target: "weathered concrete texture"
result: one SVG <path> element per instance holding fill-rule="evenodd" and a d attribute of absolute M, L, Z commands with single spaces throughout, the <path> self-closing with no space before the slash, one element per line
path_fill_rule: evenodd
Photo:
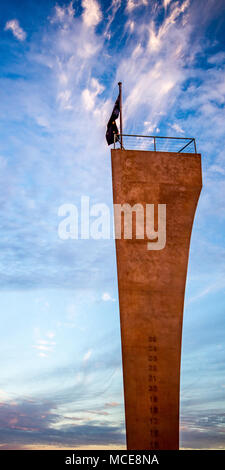
<path fill-rule="evenodd" d="M 150 204 L 166 204 L 167 221 L 166 226 L 167 241 L 164 249 L 157 251 L 147 251 L 147 237 L 143 240 L 116 240 L 119 297 L 121 328 L 127 443 L 127 449 L 179 449 L 179 401 L 182 324 L 185 287 L 191 231 L 195 212 L 202 185 L 201 172 L 201 156 L 197 154 L 183 154 L 158 152 L 111 150 L 114 204 L 129 203 L 132 207 L 135 203 Z M 115 217 L 115 226 L 119 222 Z"/>

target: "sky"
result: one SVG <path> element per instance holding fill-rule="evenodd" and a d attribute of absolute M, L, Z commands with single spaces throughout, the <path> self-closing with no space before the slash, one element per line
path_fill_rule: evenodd
<path fill-rule="evenodd" d="M 181 380 L 180 445 L 182 449 L 224 449 L 225 445 L 225 299 L 224 237 L 225 221 L 224 185 L 225 181 L 224 123 L 225 119 L 225 4 L 223 0 L 93 0 L 59 1 L 9 0 L 0 4 L 0 62 L 0 234 L 0 326 L 1 371 L 0 384 L 0 449 L 125 449 L 125 430 L 115 243 L 113 239 L 61 240 L 58 235 L 59 207 L 64 204 L 73 204 L 79 207 L 82 196 L 89 197 L 91 205 L 105 203 L 112 209 L 112 188 L 110 152 L 105 140 L 106 125 L 118 92 L 118 80 L 123 81 L 124 127 L 126 133 L 195 137 L 198 151 L 202 154 L 203 187 L 196 214 L 192 235 L 184 311 Z"/>

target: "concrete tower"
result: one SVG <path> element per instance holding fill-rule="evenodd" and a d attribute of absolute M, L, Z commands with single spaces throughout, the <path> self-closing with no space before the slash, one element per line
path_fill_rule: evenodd
<path fill-rule="evenodd" d="M 114 204 L 142 204 L 143 207 L 154 204 L 155 212 L 155 231 L 157 227 L 157 211 L 160 203 L 166 207 L 166 241 L 163 249 L 148 249 L 148 239 L 145 232 L 144 239 L 135 238 L 136 220 L 133 216 L 133 239 L 123 239 L 124 232 L 122 223 L 122 238 L 116 240 L 117 265 L 121 330 L 127 443 L 127 449 L 179 449 L 179 404 L 181 348 L 183 309 L 190 240 L 194 216 L 202 185 L 201 170 L 201 154 L 192 154 L 114 149 L 111 153 Z M 115 211 L 115 231 L 119 231 L 121 220 L 120 215 Z M 146 210 L 144 216 L 146 223 Z"/>

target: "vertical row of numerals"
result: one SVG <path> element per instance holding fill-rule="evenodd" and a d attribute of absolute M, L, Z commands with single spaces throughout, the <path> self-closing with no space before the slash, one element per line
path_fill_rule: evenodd
<path fill-rule="evenodd" d="M 158 427 L 159 421 L 158 414 L 159 410 L 158 393 L 158 374 L 157 376 L 158 368 L 157 370 L 158 364 L 158 347 L 157 340 L 156 336 L 148 336 L 148 376 L 149 398 L 150 423 L 149 430 L 150 428 L 149 443 L 150 449 L 159 449 L 159 431 Z"/>

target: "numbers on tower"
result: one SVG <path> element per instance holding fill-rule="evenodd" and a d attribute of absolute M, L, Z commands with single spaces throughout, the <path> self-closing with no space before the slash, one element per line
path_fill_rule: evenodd
<path fill-rule="evenodd" d="M 153 335 L 148 337 L 148 380 L 149 402 L 149 421 L 150 425 L 149 438 L 149 447 L 154 450 L 159 448 L 159 431 L 158 426 L 159 422 L 158 415 L 159 411 L 158 384 L 157 366 L 158 356 L 157 354 L 158 350 L 157 337 Z"/>

